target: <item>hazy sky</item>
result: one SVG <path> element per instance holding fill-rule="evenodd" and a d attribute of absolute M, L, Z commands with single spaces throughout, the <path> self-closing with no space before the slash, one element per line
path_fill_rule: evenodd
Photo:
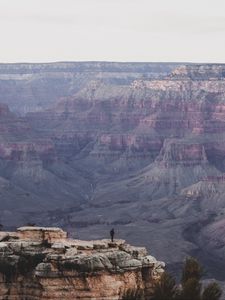
<path fill-rule="evenodd" d="M 204 62 L 225 62 L 225 0 L 0 0 L 0 62 L 37 62 L 60 61 L 99 60 L 116 61 L 181 61 Z"/>

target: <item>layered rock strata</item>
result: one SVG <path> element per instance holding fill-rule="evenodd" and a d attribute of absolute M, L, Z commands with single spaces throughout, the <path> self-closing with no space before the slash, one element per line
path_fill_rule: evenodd
<path fill-rule="evenodd" d="M 113 227 L 120 231 L 120 235 L 131 243 L 143 244 L 176 271 L 186 255 L 197 256 L 202 264 L 208 268 L 207 277 L 225 281 L 224 268 L 224 253 L 225 245 L 222 232 L 225 213 L 225 190 L 224 186 L 225 168 L 225 65 L 211 64 L 179 64 L 178 69 L 176 64 L 57 63 L 38 65 L 23 64 L 9 65 L 0 65 L 0 102 L 8 104 L 0 106 L 0 195 L 1 223 L 9 230 L 27 222 L 66 228 L 71 234 L 75 233 L 88 239 L 92 236 L 100 240 L 109 228 Z M 145 236 L 152 236 L 149 241 Z"/>
<path fill-rule="evenodd" d="M 150 297 L 155 283 L 159 280 L 161 275 L 164 271 L 164 263 L 158 261 L 152 256 L 148 255 L 145 248 L 131 246 L 123 240 L 116 240 L 113 243 L 108 240 L 82 241 L 66 238 L 67 233 L 58 228 L 30 227 L 17 228 L 17 232 L 0 232 L 0 299 L 17 300 L 23 299 L 36 300 L 52 299 L 114 300 L 121 299 L 123 294 L 129 289 L 142 289 L 146 297 Z"/>

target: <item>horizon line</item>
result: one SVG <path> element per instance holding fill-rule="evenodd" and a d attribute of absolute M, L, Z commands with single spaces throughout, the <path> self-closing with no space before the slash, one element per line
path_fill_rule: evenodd
<path fill-rule="evenodd" d="M 182 64 L 209 65 L 224 65 L 225 63 L 225 62 L 202 62 L 182 61 L 121 61 L 111 60 L 113 61 L 107 60 L 58 60 L 52 61 L 43 61 L 37 62 L 31 61 L 5 62 L 0 62 L 0 65 L 27 64 L 31 64 L 35 65 L 42 64 L 48 64 L 75 63 L 110 63 L 127 64 L 131 63 L 136 64 Z"/>

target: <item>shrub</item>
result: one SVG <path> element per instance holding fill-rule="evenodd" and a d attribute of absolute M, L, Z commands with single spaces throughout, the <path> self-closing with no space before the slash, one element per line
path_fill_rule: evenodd
<path fill-rule="evenodd" d="M 220 299 L 220 298 L 222 294 L 221 288 L 220 288 L 218 284 L 214 282 L 215 283 L 210 283 L 205 289 L 202 295 L 202 300 L 216 300 Z"/>

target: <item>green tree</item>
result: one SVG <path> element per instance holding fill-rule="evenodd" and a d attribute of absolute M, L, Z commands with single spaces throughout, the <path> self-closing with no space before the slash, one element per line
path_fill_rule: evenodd
<path fill-rule="evenodd" d="M 162 274 L 161 279 L 155 286 L 152 300 L 167 300 L 176 299 L 177 295 L 177 291 L 176 282 L 174 278 L 169 274 L 165 272 L 165 273 Z"/>
<path fill-rule="evenodd" d="M 178 288 L 176 284 L 175 280 L 172 276 L 167 273 L 163 274 L 160 281 L 155 286 L 153 300 L 219 300 L 222 294 L 222 291 L 217 283 L 212 283 L 208 285 L 204 290 L 202 287 L 201 280 L 203 273 L 203 269 L 195 258 L 188 257 L 185 261 L 182 273 L 181 283 Z"/>
<path fill-rule="evenodd" d="M 202 276 L 202 267 L 201 267 L 196 259 L 191 257 L 187 257 L 182 272 L 181 284 L 182 288 L 180 295 L 180 299 L 185 300 L 200 300 L 201 298 L 201 285 L 200 280 Z"/>
<path fill-rule="evenodd" d="M 204 290 L 202 296 L 202 300 L 219 300 L 222 294 L 222 291 L 218 284 L 215 282 L 209 284 L 208 285 Z"/>
<path fill-rule="evenodd" d="M 180 299 L 183 300 L 201 300 L 201 284 L 198 279 L 194 278 L 188 278 L 182 285 L 182 289 L 180 295 Z"/>
<path fill-rule="evenodd" d="M 186 258 L 186 259 L 182 273 L 182 277 L 181 282 L 182 285 L 190 279 L 195 279 L 198 281 L 200 280 L 203 274 L 203 270 L 199 263 L 196 259 L 192 257 L 191 257 Z"/>

